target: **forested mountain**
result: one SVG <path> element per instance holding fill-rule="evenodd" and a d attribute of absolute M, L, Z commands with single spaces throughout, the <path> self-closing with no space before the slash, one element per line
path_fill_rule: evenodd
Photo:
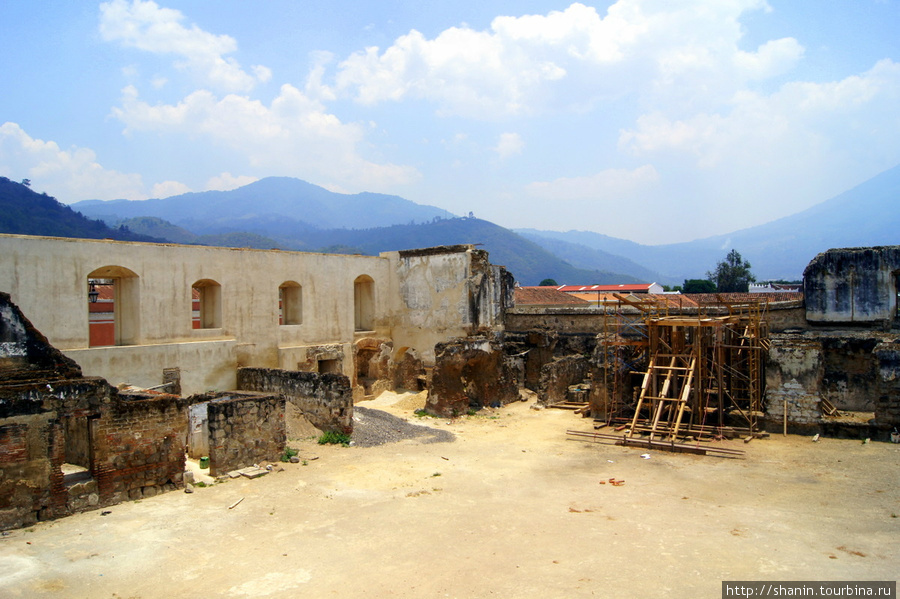
<path fill-rule="evenodd" d="M 100 239 L 106 238 L 131 241 L 161 241 L 161 240 L 132 232 L 127 227 L 111 228 L 101 221 L 89 219 L 48 195 L 35 192 L 23 183 L 15 182 L 5 177 L 0 177 L 0 233 Z"/>
<path fill-rule="evenodd" d="M 142 200 L 84 201 L 73 204 L 73 208 L 92 218 L 101 218 L 109 224 L 140 216 L 158 217 L 197 234 L 213 234 L 246 231 L 276 238 L 294 235 L 297 230 L 378 227 L 400 224 L 427 222 L 435 218 L 450 218 L 452 214 L 436 207 L 420 205 L 396 196 L 366 192 L 352 195 L 332 192 L 302 180 L 288 177 L 268 177 L 234 190 L 188 193 L 161 199 Z"/>

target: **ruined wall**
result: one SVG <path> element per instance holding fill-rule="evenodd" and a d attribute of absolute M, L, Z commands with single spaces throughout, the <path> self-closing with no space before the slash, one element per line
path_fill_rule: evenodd
<path fill-rule="evenodd" d="M 179 397 L 168 395 L 132 395 L 118 394 L 105 408 L 93 427 L 94 457 L 94 477 L 97 481 L 100 505 L 109 505 L 129 499 L 138 499 L 152 496 L 181 486 L 185 464 L 184 448 L 188 430 L 187 401 Z"/>
<path fill-rule="evenodd" d="M 782 334 L 770 336 L 770 347 L 766 369 L 766 389 L 765 402 L 766 419 L 773 428 L 783 424 L 786 405 L 788 422 L 792 430 L 798 427 L 805 429 L 820 423 L 822 418 L 821 403 L 821 383 L 824 370 L 824 361 L 821 341 L 801 334 Z"/>
<path fill-rule="evenodd" d="M 539 403 L 543 405 L 551 405 L 567 400 L 569 386 L 582 384 L 588 378 L 591 367 L 589 359 L 581 355 L 568 355 L 548 362 L 542 367 L 538 389 Z"/>
<path fill-rule="evenodd" d="M 898 286 L 897 278 L 900 273 L 900 246 L 884 246 L 884 247 L 833 249 L 818 255 L 812 260 L 804 271 L 804 294 L 806 302 L 806 318 L 811 324 L 862 324 L 889 328 L 896 319 Z"/>
<path fill-rule="evenodd" d="M 518 399 L 518 389 L 513 368 L 506 358 L 500 338 L 479 336 L 459 339 L 436 345 L 436 359 L 425 409 L 432 414 L 449 417 L 463 415 L 470 409 L 478 409 L 488 406 L 497 407 Z"/>
<path fill-rule="evenodd" d="M 390 318 L 392 339 L 396 348 L 413 347 L 425 364 L 430 366 L 435 360 L 434 345 L 449 339 L 503 329 L 506 308 L 513 303 L 513 278 L 504 268 L 489 264 L 487 252 L 475 249 L 470 245 L 456 245 L 386 253 L 380 254 L 390 260 L 396 275 L 396 295 L 400 301 Z"/>
<path fill-rule="evenodd" d="M 802 331 L 772 335 L 766 368 L 766 416 L 773 426 L 782 424 L 784 415 L 784 400 L 787 400 L 789 426 L 793 429 L 830 423 L 828 416 L 823 414 L 822 400 L 827 399 L 838 411 L 851 412 L 874 413 L 874 427 L 886 430 L 900 424 L 900 334 L 854 330 L 831 330 L 827 331 Z"/>
<path fill-rule="evenodd" d="M 313 425 L 323 431 L 352 432 L 352 410 L 353 404 L 352 391 L 348 377 L 338 374 L 324 374 L 257 368 L 240 368 L 238 372 L 238 388 L 242 390 L 280 394 L 306 416 Z"/>
<path fill-rule="evenodd" d="M 180 484 L 184 466 L 183 447 L 187 424 L 184 401 L 172 396 L 121 395 L 103 379 L 81 376 L 79 366 L 53 348 L 5 294 L 0 294 L 0 528 L 10 528 L 116 503 L 125 499 L 149 496 Z M 78 472 L 68 473 L 64 470 L 74 466 Z"/>
<path fill-rule="evenodd" d="M 392 340 L 396 349 L 409 348 L 427 365 L 433 364 L 435 343 L 480 332 L 502 330 L 505 308 L 512 303 L 512 278 L 503 268 L 489 264 L 487 253 L 467 245 L 389 252 L 377 257 L 39 237 L 0 234 L 0 290 L 10 293 L 54 344 L 80 364 L 86 374 L 147 388 L 159 385 L 164 369 L 181 367 L 183 393 L 192 394 L 235 387 L 237 367 L 277 368 L 316 371 L 323 363 L 319 350 L 330 347 L 329 368 L 337 367 L 354 381 L 353 342 L 371 336 Z M 88 296 L 88 278 L 114 279 L 117 346 L 90 347 Z M 212 290 L 200 305 L 215 315 L 208 328 L 195 328 L 192 285 L 202 282 L 202 289 Z M 365 293 L 357 293 L 357 281 L 368 282 Z M 290 319 L 282 314 L 289 297 Z"/>
<path fill-rule="evenodd" d="M 264 461 L 277 461 L 283 453 L 286 442 L 285 413 L 285 400 L 283 396 L 227 392 L 208 395 L 196 396 L 191 400 L 208 401 L 208 409 L 210 476 L 216 476 Z"/>

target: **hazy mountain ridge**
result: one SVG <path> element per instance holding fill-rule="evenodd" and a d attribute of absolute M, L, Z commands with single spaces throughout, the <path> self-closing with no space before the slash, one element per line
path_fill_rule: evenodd
<path fill-rule="evenodd" d="M 900 164 L 849 190 L 799 213 L 764 224 L 730 233 L 682 243 L 653 246 L 639 244 L 587 231 L 558 232 L 524 229 L 516 230 L 548 248 L 555 247 L 549 240 L 561 240 L 629 258 L 643 267 L 660 273 L 663 279 L 703 278 L 730 249 L 736 249 L 751 263 L 753 273 L 760 279 L 799 279 L 805 267 L 818 253 L 834 248 L 900 244 Z"/>
<path fill-rule="evenodd" d="M 192 192 L 162 199 L 101 201 L 89 200 L 72 204 L 72 208 L 90 217 L 115 222 L 141 216 L 156 216 L 198 234 L 226 233 L 241 230 L 276 236 L 294 229 L 321 229 L 374 227 L 413 222 L 426 222 L 436 218 L 449 218 L 455 216 L 443 209 L 417 204 L 397 196 L 365 192 L 353 195 L 336 193 L 302 180 L 286 177 L 269 177 L 230 191 Z M 281 232 L 270 230 L 279 227 Z"/>

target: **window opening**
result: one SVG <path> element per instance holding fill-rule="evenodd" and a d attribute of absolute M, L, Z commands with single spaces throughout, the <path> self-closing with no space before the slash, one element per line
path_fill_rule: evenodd
<path fill-rule="evenodd" d="M 374 282 L 370 276 L 362 275 L 355 280 L 354 285 L 354 309 L 355 331 L 368 331 L 373 330 L 374 304 Z"/>
<path fill-rule="evenodd" d="M 302 288 L 297 282 L 289 281 L 282 284 L 279 288 L 279 324 L 284 325 L 297 325 L 302 324 Z"/>
<path fill-rule="evenodd" d="M 222 324 L 221 291 L 221 286 L 215 281 L 208 279 L 202 279 L 192 284 L 192 327 L 202 329 L 221 328 Z"/>

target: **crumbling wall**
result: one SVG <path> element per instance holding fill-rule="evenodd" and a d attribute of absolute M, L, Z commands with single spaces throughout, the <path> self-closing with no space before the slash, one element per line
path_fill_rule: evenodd
<path fill-rule="evenodd" d="M 766 371 L 766 418 L 774 426 L 783 426 L 785 399 L 787 403 L 789 429 L 808 428 L 829 422 L 827 415 L 823 415 L 822 400 L 828 400 L 838 411 L 874 413 L 874 427 L 888 429 L 900 425 L 900 334 L 854 330 L 826 331 L 801 331 L 771 335 Z"/>
<path fill-rule="evenodd" d="M 878 390 L 875 396 L 874 409 L 875 418 L 873 423 L 878 427 L 884 429 L 892 429 L 900 426 L 900 339 L 896 338 L 884 340 L 874 348 L 873 353 L 878 363 L 877 376 Z"/>
<path fill-rule="evenodd" d="M 539 398 L 538 403 L 544 405 L 551 405 L 562 402 L 567 401 L 569 387 L 583 383 L 588 378 L 591 367 L 590 362 L 587 358 L 581 355 L 568 355 L 544 364 L 542 368 L 537 392 Z"/>
<path fill-rule="evenodd" d="M 817 324 L 864 324 L 889 328 L 896 319 L 897 313 L 898 274 L 900 270 L 900 246 L 885 246 L 881 247 L 833 249 L 817 255 L 804 270 L 804 294 L 806 305 L 806 317 L 809 322 Z"/>
<path fill-rule="evenodd" d="M 183 446 L 187 427 L 186 402 L 174 396 L 121 394 L 103 379 L 82 377 L 79 366 L 50 345 L 6 295 L 0 292 L 0 529 L 12 528 L 116 503 L 131 498 L 150 496 L 160 491 L 173 489 L 181 483 L 184 466 Z M 75 466 L 77 471 L 67 474 L 63 469 Z"/>
<path fill-rule="evenodd" d="M 435 347 L 436 359 L 425 409 L 433 414 L 450 417 L 464 414 L 470 409 L 479 409 L 486 406 L 496 407 L 518 400 L 518 390 L 513 369 L 507 360 L 500 339 L 493 337 L 476 336 L 458 339 L 439 344 Z"/>
<path fill-rule="evenodd" d="M 285 397 L 278 395 L 224 392 L 191 397 L 191 400 L 209 402 L 207 407 L 208 413 L 210 476 L 216 476 L 264 461 L 277 461 L 283 453 L 286 442 L 285 413 Z"/>
<path fill-rule="evenodd" d="M 821 402 L 821 384 L 824 371 L 824 361 L 821 340 L 795 333 L 774 335 L 770 337 L 770 347 L 766 369 L 766 418 L 772 427 L 783 425 L 786 407 L 788 424 L 793 429 L 799 428 L 806 429 L 818 425 L 822 419 Z"/>
<path fill-rule="evenodd" d="M 184 447 L 188 432 L 187 401 L 177 396 L 141 394 L 117 394 L 104 409 L 93 430 L 94 454 L 94 476 L 97 480 L 100 505 L 114 504 L 125 500 L 149 497 L 181 486 L 185 464 Z"/>
<path fill-rule="evenodd" d="M 242 390 L 281 394 L 302 413 L 306 416 L 312 425 L 322 430 L 350 433 L 352 429 L 352 414 L 353 402 L 352 391 L 348 377 L 340 374 L 323 374 L 260 368 L 240 368 L 238 372 L 238 388 Z"/>

